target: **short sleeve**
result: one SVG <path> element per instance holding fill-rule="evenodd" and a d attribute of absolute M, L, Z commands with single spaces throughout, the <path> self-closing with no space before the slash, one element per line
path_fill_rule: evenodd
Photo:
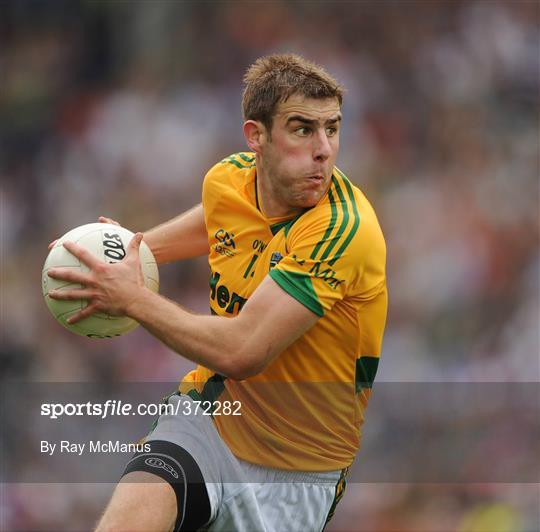
<path fill-rule="evenodd" d="M 375 298 L 385 287 L 385 266 L 386 252 L 383 235 L 370 205 L 360 206 L 363 196 L 355 195 L 349 180 L 333 178 L 326 202 L 312 209 L 299 218 L 291 228 L 287 236 L 288 252 L 270 272 L 270 276 L 282 288 L 316 314 L 322 317 L 339 301 L 347 297 L 355 297 L 359 302 Z"/>
<path fill-rule="evenodd" d="M 325 230 L 324 225 L 315 221 L 315 223 L 303 223 L 304 227 L 300 228 L 289 242 L 289 253 L 269 272 L 272 279 L 291 295 L 317 315 L 322 316 L 334 306 L 335 302 L 344 298 L 358 274 L 360 264 L 349 250 L 344 249 L 340 256 L 336 252 L 324 253 L 331 245 L 333 240 L 328 240 L 325 247 L 319 244 L 324 241 Z"/>

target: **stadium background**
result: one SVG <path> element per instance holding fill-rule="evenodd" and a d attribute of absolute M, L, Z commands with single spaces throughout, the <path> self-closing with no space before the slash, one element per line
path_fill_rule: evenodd
<path fill-rule="evenodd" d="M 0 361 L 3 379 L 94 382 L 174 380 L 191 367 L 141 330 L 113 342 L 87 341 L 66 332 L 52 321 L 40 297 L 39 278 L 48 242 L 68 229 L 107 214 L 131 229 L 143 230 L 186 209 L 199 200 L 201 179 L 208 167 L 227 154 L 244 148 L 240 110 L 241 73 L 260 54 L 294 50 L 324 65 L 346 86 L 340 167 L 366 192 L 378 214 L 388 243 L 388 274 L 391 304 L 378 382 L 539 381 L 538 350 L 539 287 L 538 220 L 539 131 L 538 102 L 539 7 L 537 2 L 456 1 L 352 2 L 83 2 L 19 0 L 0 3 L 0 91 L 2 266 L 2 345 Z M 530 531 L 539 529 L 538 484 L 422 484 L 413 481 L 399 484 L 351 483 L 329 530 L 393 530 Z M 92 525 L 112 486 L 54 485 L 3 485 L 1 506 L 3 530 L 83 530 Z M 207 312 L 207 270 L 203 259 L 162 268 L 162 291 L 190 309 Z M 492 457 L 498 461 L 514 451 L 511 433 Z"/>

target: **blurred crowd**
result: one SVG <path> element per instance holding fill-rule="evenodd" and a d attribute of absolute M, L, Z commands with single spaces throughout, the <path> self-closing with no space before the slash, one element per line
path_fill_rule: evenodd
<path fill-rule="evenodd" d="M 382 359 L 377 381 L 414 382 L 539 382 L 539 99 L 540 9 L 537 1 L 447 1 L 409 0 L 401 2 L 90 2 L 13 0 L 0 3 L 1 280 L 2 339 L 0 362 L 3 378 L 24 381 L 151 381 L 175 381 L 192 367 L 140 329 L 114 341 L 86 340 L 63 330 L 47 312 L 38 283 L 49 242 L 74 227 L 108 215 L 132 230 L 145 230 L 200 202 L 202 177 L 211 165 L 231 153 L 246 149 L 241 130 L 241 78 L 247 66 L 263 53 L 294 51 L 322 64 L 346 86 L 339 167 L 365 192 L 376 210 L 387 241 L 390 305 Z M 328 530 L 504 532 L 526 532 L 540 529 L 539 484 L 419 484 L 412 481 L 406 484 L 351 483 Z M 37 486 L 4 485 L 0 510 L 6 530 L 85 530 L 95 520 L 112 486 Z M 190 309 L 207 313 L 208 271 L 204 258 L 161 268 L 161 292 Z M 493 460 L 503 460 L 513 450 L 511 433 L 494 452 Z"/>

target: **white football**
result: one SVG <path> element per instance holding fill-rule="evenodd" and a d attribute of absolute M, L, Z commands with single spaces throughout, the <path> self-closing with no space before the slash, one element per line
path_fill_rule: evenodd
<path fill-rule="evenodd" d="M 53 279 L 47 275 L 48 269 L 60 267 L 76 269 L 85 273 L 90 269 L 76 257 L 67 251 L 62 244 L 66 241 L 72 241 L 86 248 L 95 256 L 104 262 L 113 263 L 119 262 L 125 257 L 128 245 L 135 233 L 114 224 L 98 223 L 89 223 L 73 229 L 61 237 L 50 251 L 46 259 L 42 272 L 42 289 L 44 298 L 48 308 L 57 321 L 66 328 L 74 333 L 92 338 L 109 338 L 122 335 L 136 328 L 140 324 L 129 317 L 115 317 L 100 313 L 96 313 L 72 325 L 67 323 L 68 318 L 87 305 L 85 300 L 62 301 L 50 298 L 48 292 L 53 289 L 58 290 L 77 288 L 81 288 L 80 284 Z M 145 285 L 154 292 L 159 292 L 159 278 L 158 269 L 154 256 L 143 240 L 140 246 L 140 258 Z"/>

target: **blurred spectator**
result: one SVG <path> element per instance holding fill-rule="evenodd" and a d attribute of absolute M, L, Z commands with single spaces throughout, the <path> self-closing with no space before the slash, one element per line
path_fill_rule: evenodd
<path fill-rule="evenodd" d="M 61 329 L 47 313 L 38 285 L 48 242 L 72 228 L 107 214 L 133 230 L 146 229 L 198 203 L 203 175 L 212 163 L 245 146 L 241 135 L 240 82 L 244 68 L 260 54 L 290 49 L 322 63 L 347 85 L 340 166 L 366 193 L 375 206 L 387 239 L 390 312 L 378 381 L 539 381 L 538 110 L 540 33 L 538 3 L 501 1 L 290 3 L 81 2 L 19 1 L 3 2 L 0 8 L 0 66 L 2 74 L 0 97 L 2 269 L 2 330 L 1 363 L 4 378 L 32 381 L 114 381 L 177 380 L 191 366 L 141 330 L 111 342 L 85 341 Z M 391 530 L 530 531 L 539 529 L 537 486 L 426 486 L 411 484 L 390 485 L 352 484 L 329 530 Z M 81 530 L 90 527 L 107 497 L 97 486 L 47 486 L 47 490 L 14 484 L 3 495 L 1 512 L 6 530 Z M 203 313 L 207 307 L 207 270 L 203 259 L 162 268 L 162 292 L 189 308 Z"/>

